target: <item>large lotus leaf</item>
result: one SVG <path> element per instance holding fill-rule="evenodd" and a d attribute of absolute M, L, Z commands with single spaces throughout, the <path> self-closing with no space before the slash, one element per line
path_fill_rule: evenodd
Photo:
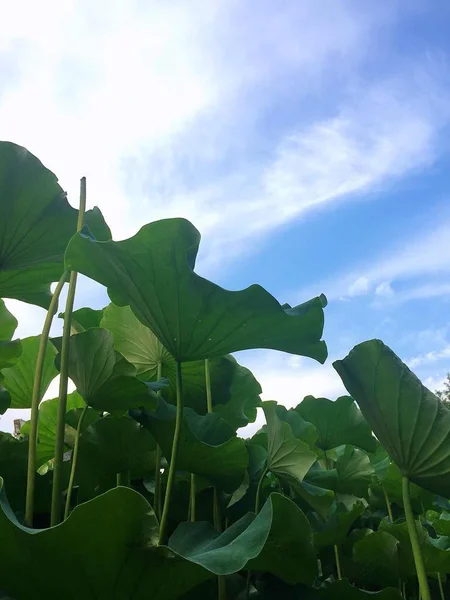
<path fill-rule="evenodd" d="M 9 312 L 3 300 L 0 298 L 0 341 L 10 341 L 12 338 L 17 327 L 18 323 L 17 319 Z"/>
<path fill-rule="evenodd" d="M 336 469 L 338 478 L 336 491 L 345 494 L 350 494 L 361 498 L 367 496 L 369 484 L 370 485 L 374 471 L 369 458 L 366 453 L 351 446 L 346 446 L 344 453 L 336 462 Z"/>
<path fill-rule="evenodd" d="M 428 574 L 432 576 L 437 573 L 446 574 L 450 574 L 450 550 L 445 542 L 442 548 L 436 541 L 431 539 L 426 529 L 418 523 L 416 524 L 419 540 L 426 570 Z M 380 525 L 380 529 L 387 532 L 396 538 L 399 542 L 399 563 L 402 578 L 414 577 L 416 573 L 414 560 L 408 528 L 406 522 L 396 522 L 392 524 L 386 520 L 383 520 Z M 447 542 L 447 537 L 444 541 Z"/>
<path fill-rule="evenodd" d="M 18 323 L 16 318 L 9 312 L 5 305 L 4 301 L 0 298 L 0 370 L 14 365 L 22 353 L 22 348 L 20 340 L 11 341 Z M 10 398 L 8 392 L 2 392 L 0 396 L 0 414 L 3 414 L 2 406 L 7 409 L 10 403 Z"/>
<path fill-rule="evenodd" d="M 349 511 L 343 504 L 338 503 L 335 511 L 326 521 L 315 516 L 314 513 L 310 515 L 310 521 L 315 532 L 314 539 L 316 547 L 320 548 L 330 546 L 338 545 L 344 542 L 353 524 L 364 512 L 364 506 L 362 502 L 356 502 Z"/>
<path fill-rule="evenodd" d="M 277 405 L 276 409 L 277 415 L 281 420 L 287 422 L 291 427 L 293 435 L 297 438 L 307 443 L 311 448 L 315 445 L 318 437 L 318 433 L 316 428 L 313 424 L 306 420 L 294 409 L 287 409 L 281 405 Z"/>
<path fill-rule="evenodd" d="M 31 408 L 31 403 L 36 365 L 40 341 L 40 336 L 33 336 L 22 340 L 22 353 L 14 366 L 2 370 L 3 379 L 2 383 L 11 395 L 11 408 Z M 57 352 L 53 344 L 47 344 L 44 360 L 40 397 L 42 399 L 48 387 L 58 373 L 54 361 Z"/>
<path fill-rule="evenodd" d="M 112 301 L 119 306 L 129 306 L 141 322 L 152 330 L 167 350 L 179 361 L 199 360 L 227 354 L 234 351 L 255 348 L 269 348 L 311 357 L 324 363 L 327 353 L 325 343 L 320 340 L 323 329 L 325 297 L 317 297 L 295 308 L 284 308 L 262 287 L 255 285 L 241 291 L 227 291 L 193 272 L 201 235 L 191 223 L 183 219 L 166 219 L 146 225 L 133 237 L 120 242 L 98 242 L 84 232 L 73 237 L 66 251 L 66 267 L 80 272 L 105 285 Z"/>
<path fill-rule="evenodd" d="M 78 211 L 70 206 L 54 174 L 44 167 L 41 162 L 24 148 L 9 142 L 0 142 L 0 297 L 14 298 L 47 308 L 51 299 L 50 284 L 60 279 L 64 269 L 64 251 L 77 226 Z M 97 239 L 110 239 L 110 233 L 99 210 L 96 208 L 86 213 L 86 223 Z"/>
<path fill-rule="evenodd" d="M 428 390 L 391 349 L 378 340 L 371 340 L 356 346 L 344 360 L 334 362 L 334 366 L 348 390 L 356 400 L 377 437 L 406 477 L 424 488 L 441 495 L 450 496 L 450 411 L 433 393 Z"/>
<path fill-rule="evenodd" d="M 263 408 L 267 423 L 268 447 L 267 468 L 277 476 L 289 480 L 302 481 L 308 471 L 317 458 L 316 453 L 312 452 L 306 443 L 294 437 L 291 427 L 288 423 L 280 420 L 277 414 L 277 403 L 273 401 L 263 402 Z"/>
<path fill-rule="evenodd" d="M 353 547 L 353 559 L 358 568 L 358 581 L 366 584 L 383 586 L 396 585 L 400 576 L 398 549 L 399 543 L 398 539 L 385 531 L 378 531 L 365 536 L 363 539 L 356 542 Z"/>
<path fill-rule="evenodd" d="M 80 438 L 76 480 L 79 484 L 84 495 L 89 494 L 97 487 L 103 491 L 116 484 L 116 473 L 129 470 L 132 477 L 143 477 L 154 470 L 156 463 L 156 444 L 152 435 L 134 420 L 128 417 L 115 418 L 107 417 L 98 420 L 85 429 Z"/>
<path fill-rule="evenodd" d="M 41 403 L 39 409 L 38 432 L 38 441 L 36 449 L 36 466 L 39 467 L 49 460 L 53 459 L 55 455 L 56 433 L 57 416 L 59 403 L 59 398 L 55 398 Z M 86 404 L 77 392 L 73 392 L 67 396 L 67 411 L 78 408 L 83 408 Z M 25 435 L 29 435 L 30 423 L 28 420 L 21 428 L 21 433 Z M 66 446 L 66 450 L 70 449 Z"/>
<path fill-rule="evenodd" d="M 125 411 L 130 409 L 143 407 L 151 409 L 156 405 L 156 394 L 148 385 L 134 377 L 135 368 L 114 350 L 112 333 L 102 328 L 91 328 L 70 337 L 69 346 L 69 376 L 75 384 L 78 391 L 88 405 L 98 410 L 105 410 L 109 412 Z"/>
<path fill-rule="evenodd" d="M 137 377 L 145 381 L 152 381 L 157 378 L 158 364 L 161 363 L 162 376 L 168 379 L 169 385 L 163 392 L 163 397 L 172 403 L 176 403 L 176 361 L 151 330 L 140 322 L 128 306 L 122 307 L 111 304 L 104 309 L 101 325 L 113 333 L 115 349 L 137 368 Z M 212 358 L 209 363 L 213 411 L 218 413 L 236 429 L 243 426 L 256 419 L 256 407 L 260 402 L 261 387 L 249 370 L 239 365 L 232 356 Z M 184 405 L 190 407 L 200 414 L 206 414 L 207 408 L 205 370 L 205 360 L 182 363 Z"/>
<path fill-rule="evenodd" d="M 157 521 L 150 506 L 143 496 L 128 488 L 119 487 L 75 508 L 67 520 L 58 526 L 44 530 L 31 530 L 20 525 L 11 513 L 3 496 L 0 514 L 0 576 L 2 588 L 17 600 L 28 600 L 35 597 L 50 600 L 110 600 L 114 598 L 118 600 L 176 600 L 185 592 L 212 575 L 205 570 L 177 556 L 166 547 L 156 547 L 157 537 Z M 27 568 L 24 578 L 24 563 Z"/>
<path fill-rule="evenodd" d="M 270 572 L 290 584 L 299 583 L 312 584 L 317 574 L 317 562 L 311 527 L 302 511 L 290 500 L 275 492 L 269 498 L 257 516 L 250 513 L 232 525 L 222 534 L 217 533 L 210 523 L 181 523 L 169 541 L 169 546 L 178 554 L 218 574 L 227 575 L 247 568 L 253 570 Z M 227 561 L 223 560 L 226 554 Z"/>
<path fill-rule="evenodd" d="M 316 398 L 308 395 L 295 409 L 305 420 L 315 425 L 318 433 L 317 445 L 321 450 L 327 451 L 342 445 L 352 445 L 371 452 L 376 450 L 376 440 L 371 434 L 369 426 L 355 404 L 352 398 L 345 396 L 341 397 L 334 401 L 324 398 Z"/>
<path fill-rule="evenodd" d="M 198 415 L 192 409 L 186 408 L 184 412 L 182 428 L 177 459 L 177 468 L 205 477 L 212 483 L 225 491 L 232 492 L 237 489 L 243 480 L 248 463 L 248 456 L 244 441 L 236 436 L 229 424 L 216 414 Z M 176 408 L 160 398 L 158 409 L 152 412 L 144 411 L 131 411 L 132 416 L 151 432 L 160 446 L 165 457 L 170 461 L 172 448 L 172 442 L 175 428 Z"/>

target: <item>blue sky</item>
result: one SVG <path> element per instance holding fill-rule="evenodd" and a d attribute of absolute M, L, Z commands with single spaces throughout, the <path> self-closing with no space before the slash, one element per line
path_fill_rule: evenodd
<path fill-rule="evenodd" d="M 330 361 L 342 357 L 358 342 L 377 336 L 391 346 L 433 390 L 440 385 L 450 367 L 450 203 L 448 195 L 450 104 L 450 77 L 448 27 L 450 8 L 446 1 L 368 2 L 337 0 L 236 1 L 77 1 L 36 3 L 20 0 L 4 8 L 0 30 L 0 122 L 2 137 L 25 146 L 55 172 L 75 205 L 79 178 L 87 175 L 89 203 L 100 205 L 117 239 L 128 237 L 150 220 L 175 216 L 188 217 L 203 234 L 197 271 L 231 290 L 259 282 L 282 302 L 298 303 L 322 292 L 328 296 L 325 336 L 331 356 L 324 368 L 306 359 L 265 351 L 241 353 L 239 359 L 253 369 L 264 388 L 264 396 L 294 406 L 308 393 L 335 397 L 344 391 Z M 21 323 L 20 335 L 38 334 L 43 315 L 42 310 L 10 302 Z M 106 301 L 102 289 L 82 279 L 76 305 L 102 306 Z M 3 417 L 0 427 L 10 427 Z"/>

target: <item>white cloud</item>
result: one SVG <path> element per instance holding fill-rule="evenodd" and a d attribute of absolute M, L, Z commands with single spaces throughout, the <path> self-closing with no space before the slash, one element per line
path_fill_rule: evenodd
<path fill-rule="evenodd" d="M 386 281 L 381 283 L 376 287 L 375 291 L 375 295 L 385 297 L 391 297 L 394 295 L 394 291 L 390 283 Z"/>
<path fill-rule="evenodd" d="M 355 280 L 348 288 L 348 296 L 354 296 L 366 294 L 369 290 L 369 281 L 367 277 L 362 276 Z"/>
<path fill-rule="evenodd" d="M 419 367 L 445 359 L 448 360 L 450 359 L 450 345 L 436 351 L 431 351 L 427 353 L 419 355 L 407 361 L 408 365 L 412 370 Z"/>

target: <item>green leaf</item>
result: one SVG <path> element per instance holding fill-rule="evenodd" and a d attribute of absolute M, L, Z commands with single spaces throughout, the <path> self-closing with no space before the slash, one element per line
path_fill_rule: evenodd
<path fill-rule="evenodd" d="M 0 297 L 13 298 L 48 308 L 51 296 L 49 284 L 60 279 L 64 269 L 64 254 L 67 244 L 76 230 L 78 211 L 70 206 L 62 189 L 57 182 L 55 175 L 45 168 L 38 159 L 22 147 L 9 142 L 0 142 Z M 98 239 L 110 239 L 110 233 L 99 210 L 96 208 L 86 214 L 86 222 Z"/>
<path fill-rule="evenodd" d="M 327 521 L 317 518 L 314 514 L 310 515 L 310 521 L 314 530 L 314 540 L 316 547 L 320 548 L 330 546 L 339 545 L 344 542 L 353 524 L 364 512 L 364 506 L 362 502 L 358 502 L 348 511 L 343 504 L 337 504 L 336 510 Z"/>
<path fill-rule="evenodd" d="M 397 584 L 400 576 L 398 551 L 399 541 L 392 535 L 384 531 L 377 531 L 356 542 L 353 547 L 353 558 L 360 570 L 358 577 L 362 582 L 372 585 L 388 586 Z"/>
<path fill-rule="evenodd" d="M 316 398 L 308 395 L 295 409 L 305 420 L 315 425 L 318 433 L 317 445 L 321 450 L 327 451 L 342 445 L 352 445 L 371 452 L 376 450 L 376 441 L 372 434 L 369 426 L 351 398 L 346 396 L 341 397 L 334 401 L 324 398 Z"/>
<path fill-rule="evenodd" d="M 184 412 L 182 429 L 177 460 L 177 468 L 205 477 L 212 483 L 225 491 L 232 492 L 238 488 L 243 481 L 248 462 L 248 456 L 244 441 L 235 437 L 235 433 L 229 425 L 216 414 L 198 415 L 191 409 L 187 408 Z M 139 411 L 131 411 L 132 416 L 151 432 L 160 446 L 165 457 L 170 461 L 172 448 L 172 442 L 175 426 L 176 410 L 174 406 L 160 399 L 158 408 L 155 412 Z"/>
<path fill-rule="evenodd" d="M 75 384 L 78 391 L 88 405 L 98 410 L 105 410 L 109 412 L 121 412 L 134 408 L 145 407 L 151 409 L 156 405 L 156 394 L 146 384 L 130 374 L 135 372 L 134 367 L 114 350 L 112 333 L 101 328 L 91 328 L 70 337 L 69 346 L 69 376 Z"/>
<path fill-rule="evenodd" d="M 405 476 L 417 484 L 433 492 L 446 496 L 450 496 L 450 412 L 436 396 L 430 392 L 397 356 L 394 352 L 377 339 L 357 345 L 344 360 L 335 362 L 334 366 L 349 391 L 356 400 L 377 437 Z"/>
<path fill-rule="evenodd" d="M 31 408 L 31 401 L 37 358 L 40 341 L 40 336 L 33 336 L 22 340 L 22 353 L 14 366 L 2 370 L 3 379 L 2 384 L 7 389 L 11 396 L 11 408 Z M 50 384 L 58 373 L 54 361 L 57 352 L 53 345 L 49 342 L 46 349 L 43 367 L 43 374 L 40 395 L 41 400 Z"/>
<path fill-rule="evenodd" d="M 291 486 L 296 494 L 310 507 L 324 519 L 328 517 L 335 508 L 335 496 L 334 491 L 316 486 L 305 480 L 301 482 L 291 482 Z"/>
<path fill-rule="evenodd" d="M 38 432 L 38 441 L 36 451 L 36 466 L 40 467 L 46 462 L 54 458 L 55 452 L 57 415 L 59 404 L 59 398 L 41 402 L 39 409 Z M 76 408 L 83 408 L 86 404 L 77 392 L 73 392 L 67 396 L 67 412 Z M 30 422 L 28 421 L 22 426 L 21 433 L 27 435 L 29 434 Z M 70 449 L 66 445 L 66 450 Z"/>
<path fill-rule="evenodd" d="M 442 511 L 437 518 L 433 518 L 431 522 L 437 534 L 446 536 L 450 536 L 450 513 L 446 512 L 447 511 Z"/>
<path fill-rule="evenodd" d="M 368 491 L 368 486 L 370 485 L 374 471 L 369 458 L 366 453 L 351 446 L 346 446 L 344 454 L 337 459 L 336 468 L 338 478 L 336 491 L 341 493 L 354 495 L 361 498 L 367 497 Z"/>
<path fill-rule="evenodd" d="M 103 315 L 103 310 L 95 310 L 88 307 L 84 307 L 72 312 L 71 329 L 72 334 L 77 334 L 87 330 L 87 329 L 100 327 L 100 325 Z M 64 313 L 59 313 L 58 317 L 64 319 Z"/>
<path fill-rule="evenodd" d="M 169 541 L 169 546 L 178 554 L 217 574 L 224 575 L 230 574 L 246 568 L 252 570 L 270 572 L 285 581 L 292 584 L 301 582 L 310 585 L 314 582 L 317 571 L 317 562 L 310 525 L 302 512 L 293 502 L 279 494 L 274 493 L 269 498 L 257 516 L 250 513 L 232 525 L 222 534 L 217 533 L 210 523 L 181 523 Z"/>
<path fill-rule="evenodd" d="M 78 461 L 76 480 L 82 488 L 83 495 L 91 495 L 94 488 L 104 491 L 116 484 L 116 474 L 129 469 L 132 478 L 142 478 L 155 469 L 156 443 L 151 434 L 134 420 L 128 417 L 115 418 L 107 417 L 98 420 L 85 429 L 80 438 Z"/>
<path fill-rule="evenodd" d="M 10 512 L 4 496 L 0 513 L 0 561 L 2 572 L 2 589 L 18 600 L 33 598 L 79 600 L 109 600 L 113 598 L 124 600 L 176 600 L 184 593 L 211 576 L 206 570 L 175 555 L 166 547 L 156 547 L 158 525 L 152 509 L 144 497 L 129 488 L 118 487 L 74 509 L 67 520 L 56 527 L 44 530 L 33 530 L 22 527 Z M 27 564 L 26 577 L 23 564 Z"/>
<path fill-rule="evenodd" d="M 17 327 L 18 323 L 17 319 L 9 312 L 3 300 L 0 298 L 0 340 L 5 341 L 10 341 L 12 338 Z"/>
<path fill-rule="evenodd" d="M 18 324 L 17 320 L 8 310 L 3 300 L 0 298 L 0 370 L 14 366 L 22 352 L 22 346 L 20 340 L 11 341 Z M 10 396 L 0 387 L 1 391 L 0 404 L 0 414 L 3 414 L 10 404 Z M 1 382 L 1 373 L 0 380 Z"/>
<path fill-rule="evenodd" d="M 316 460 L 318 456 L 308 448 L 307 444 L 293 436 L 291 426 L 287 423 L 280 420 L 277 414 L 277 403 L 273 401 L 263 402 L 263 408 L 267 423 L 268 445 L 267 468 L 272 472 L 279 477 L 297 481 L 302 481 L 309 469 Z"/>
<path fill-rule="evenodd" d="M 271 295 L 259 286 L 254 285 L 242 291 L 227 291 L 193 272 L 200 239 L 200 235 L 193 225 L 184 219 L 167 219 L 146 225 L 133 237 L 120 242 L 99 243 L 83 232 L 73 237 L 66 251 L 66 267 L 84 274 L 106 286 L 111 299 L 117 306 L 129 306 L 141 322 L 152 330 L 167 350 L 179 361 L 190 361 L 224 355 L 234 351 L 253 348 L 269 348 L 307 356 L 324 363 L 327 353 L 325 344 L 322 340 L 324 297 L 317 297 L 297 307 L 284 309 Z"/>
<path fill-rule="evenodd" d="M 427 574 L 433 576 L 437 573 L 446 574 L 450 574 L 450 550 L 447 549 L 447 539 L 443 540 L 445 542 L 442 548 L 436 541 L 431 539 L 427 531 L 423 526 L 416 522 L 417 531 Z M 406 522 L 396 522 L 393 524 L 384 519 L 380 524 L 380 529 L 387 532 L 396 538 L 399 542 L 399 559 L 402 578 L 415 577 L 416 572 L 408 528 Z"/>
<path fill-rule="evenodd" d="M 162 368 L 162 376 L 168 379 L 170 385 L 163 392 L 163 398 L 172 403 L 176 403 L 176 360 L 164 347 L 152 331 L 137 319 L 129 307 L 119 307 L 111 304 L 104 309 L 101 325 L 113 333 L 115 349 L 136 367 L 138 377 L 146 382 L 156 380 L 159 362 Z M 213 410 L 219 414 L 235 429 L 243 426 L 256 419 L 256 408 L 260 403 L 261 387 L 249 370 L 239 365 L 232 356 L 214 358 L 209 361 Z M 207 408 L 205 374 L 205 364 L 202 360 L 182 364 L 183 393 L 185 406 L 190 407 L 200 414 L 206 414 Z"/>

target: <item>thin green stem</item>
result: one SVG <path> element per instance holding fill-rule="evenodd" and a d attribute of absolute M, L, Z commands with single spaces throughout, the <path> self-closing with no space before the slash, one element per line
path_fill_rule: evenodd
<path fill-rule="evenodd" d="M 65 508 L 64 515 L 64 521 L 69 515 L 71 503 L 71 499 L 74 483 L 76 471 L 78 455 L 80 435 L 83 424 L 88 408 L 87 404 L 83 409 L 78 422 L 72 456 L 71 470 L 67 492 Z"/>
<path fill-rule="evenodd" d="M 167 536 L 168 518 L 172 493 L 176 470 L 176 465 L 183 418 L 183 394 L 182 383 L 181 364 L 178 360 L 176 363 L 176 422 L 172 445 L 172 449 L 167 482 L 164 504 L 160 524 L 160 537 L 159 544 L 165 544 Z"/>
<path fill-rule="evenodd" d="M 415 564 L 422 600 L 431 600 L 430 592 L 422 554 L 418 535 L 417 528 L 412 509 L 409 492 L 409 482 L 408 478 L 404 476 L 402 480 L 402 494 L 406 520 L 410 538 Z"/>
<path fill-rule="evenodd" d="M 196 487 L 195 474 L 191 473 L 190 478 L 190 521 L 195 523 L 196 519 Z"/>
<path fill-rule="evenodd" d="M 162 494 L 161 477 L 161 466 L 162 452 L 158 443 L 156 449 L 155 467 L 154 486 L 154 507 L 155 515 L 159 521 L 161 517 L 161 499 Z M 157 366 L 157 380 L 159 381 L 162 377 L 162 364 L 160 360 Z M 157 392 L 158 398 L 160 395 L 160 391 Z"/>
<path fill-rule="evenodd" d="M 324 450 L 325 468 L 328 470 L 330 470 L 331 466 L 330 465 L 330 461 L 326 451 Z"/>
<path fill-rule="evenodd" d="M 217 487 L 214 486 L 213 490 L 214 496 L 213 513 L 214 527 L 218 532 L 222 532 L 222 519 L 220 507 L 219 494 Z"/>
<path fill-rule="evenodd" d="M 443 586 L 441 575 L 439 572 L 437 573 L 438 583 L 440 594 L 441 600 L 445 600 L 445 596 Z"/>
<path fill-rule="evenodd" d="M 255 503 L 255 514 L 258 514 L 260 506 L 260 500 L 262 485 L 265 477 L 268 471 L 267 467 L 266 467 L 263 472 L 258 483 L 256 494 Z"/>
<path fill-rule="evenodd" d="M 54 316 L 57 312 L 60 294 L 68 277 L 68 272 L 64 271 L 53 293 L 40 338 L 39 349 L 36 364 L 31 403 L 31 419 L 30 424 L 27 475 L 26 503 L 24 524 L 29 527 L 33 526 L 34 501 L 35 489 L 36 465 L 36 453 L 38 433 L 39 407 L 41 396 L 41 389 L 43 372 L 43 368 L 50 331 Z"/>
<path fill-rule="evenodd" d="M 334 545 L 335 560 L 336 564 L 337 574 L 338 580 L 341 580 L 342 578 L 342 572 L 341 568 L 340 559 L 339 549 L 337 545 Z"/>
<path fill-rule="evenodd" d="M 211 386 L 210 367 L 209 360 L 207 357 L 205 360 L 205 377 L 206 393 L 207 407 L 207 411 L 208 413 L 212 413 L 213 409 L 212 404 L 212 390 Z"/>
<path fill-rule="evenodd" d="M 381 486 L 383 493 L 384 497 L 389 518 L 391 523 L 393 523 L 394 522 L 393 517 L 391 505 L 387 492 L 383 484 L 381 482 Z"/>
<path fill-rule="evenodd" d="M 217 579 L 218 585 L 218 600 L 226 600 L 227 595 L 226 594 L 226 580 L 225 576 L 218 576 L 218 581 Z"/>
<path fill-rule="evenodd" d="M 71 332 L 71 325 L 77 278 L 77 272 L 71 272 L 70 276 L 67 300 L 64 315 L 64 320 L 62 341 L 60 357 L 60 373 L 59 400 L 57 416 L 55 452 L 52 494 L 51 517 L 50 521 L 52 526 L 57 525 L 61 520 L 62 495 L 65 419 L 67 404 L 68 378 L 69 358 L 69 348 Z M 80 189 L 80 203 L 77 226 L 77 231 L 80 231 L 83 226 L 86 206 L 86 179 L 82 177 Z"/>
<path fill-rule="evenodd" d="M 116 474 L 116 483 L 117 487 L 121 486 L 126 487 L 130 487 L 131 485 L 131 474 L 129 469 L 124 469 L 126 470 L 121 471 Z"/>

